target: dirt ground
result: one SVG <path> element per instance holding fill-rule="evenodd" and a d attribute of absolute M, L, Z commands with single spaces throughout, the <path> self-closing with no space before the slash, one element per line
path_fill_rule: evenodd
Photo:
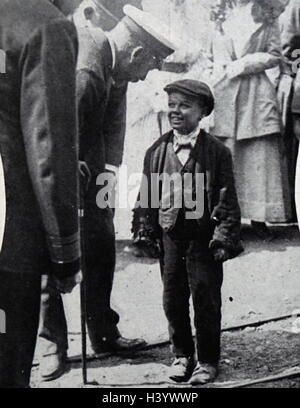
<path fill-rule="evenodd" d="M 295 227 L 281 227 L 271 228 L 276 237 L 270 242 L 265 242 L 258 239 L 249 228 L 245 227 L 243 233 L 245 252 L 238 258 L 225 264 L 223 291 L 223 328 L 227 329 L 233 326 L 244 325 L 285 315 L 294 315 L 294 317 L 252 328 L 222 333 L 222 354 L 220 366 L 220 374 L 216 382 L 206 387 L 229 387 L 231 382 L 258 378 L 277 373 L 292 367 L 300 366 L 300 336 L 295 329 L 300 328 L 300 323 L 296 316 L 300 308 L 300 277 L 299 273 L 300 255 L 299 247 L 300 235 Z M 132 253 L 129 241 L 118 241 L 118 262 L 113 294 L 113 305 L 121 316 L 120 328 L 123 335 L 130 337 L 144 337 L 150 345 L 168 340 L 166 321 L 161 306 L 161 286 L 158 263 L 154 260 L 135 258 Z M 92 387 L 179 387 L 167 379 L 167 370 L 172 361 L 172 355 L 168 345 L 163 344 L 131 356 L 105 356 L 99 360 L 89 362 L 88 377 Z M 65 296 L 64 301 L 69 328 L 70 352 L 71 362 L 69 372 L 56 381 L 46 383 L 40 382 L 38 366 L 33 367 L 32 386 L 41 388 L 82 387 L 81 368 L 78 359 L 80 352 L 79 296 L 77 289 L 73 294 Z M 252 387 L 277 388 L 300 388 L 300 378 L 296 377 L 286 380 L 273 382 Z M 35 363 L 37 363 L 40 355 L 40 346 L 38 344 Z"/>
<path fill-rule="evenodd" d="M 261 378 L 281 372 L 292 367 L 300 366 L 300 335 L 288 332 L 287 323 L 292 327 L 292 321 L 285 321 L 284 324 L 276 324 L 276 329 L 270 325 L 257 329 L 248 329 L 232 333 L 224 333 L 222 337 L 222 354 L 220 364 L 220 374 L 215 383 L 205 386 L 205 388 L 226 388 L 239 381 Z M 167 379 L 168 367 L 172 362 L 172 357 L 169 346 L 164 345 L 126 357 L 104 357 L 100 360 L 96 360 L 89 363 L 88 375 L 89 387 L 118 388 L 129 388 L 133 387 L 142 388 L 158 387 L 169 388 L 191 387 L 187 384 L 177 385 Z M 48 383 L 39 383 L 38 368 L 33 368 L 33 386 L 44 388 L 82 388 L 81 367 L 80 363 L 71 363 L 68 372 L 61 379 Z M 293 378 L 250 386 L 249 388 L 300 388 L 300 376 Z"/>

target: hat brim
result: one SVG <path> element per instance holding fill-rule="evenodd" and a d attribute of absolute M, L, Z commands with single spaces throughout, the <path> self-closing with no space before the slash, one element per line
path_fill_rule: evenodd
<path fill-rule="evenodd" d="M 147 12 L 138 9 L 130 5 L 125 5 L 123 10 L 125 17 L 122 21 L 133 31 L 139 36 L 139 38 L 154 50 L 156 55 L 159 54 L 164 58 L 175 52 L 180 47 L 180 41 L 172 30 L 163 22 L 151 14 Z"/>

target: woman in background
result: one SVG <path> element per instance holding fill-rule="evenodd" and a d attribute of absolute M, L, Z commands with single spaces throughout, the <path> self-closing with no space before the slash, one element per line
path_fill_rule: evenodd
<path fill-rule="evenodd" d="M 212 15 L 215 25 L 209 45 L 209 58 L 212 63 L 211 67 L 212 81 L 216 102 L 214 118 L 210 133 L 220 138 L 231 150 L 233 155 L 238 196 L 243 218 L 249 219 L 259 236 L 265 238 L 270 235 L 265 222 L 275 223 L 288 221 L 291 216 L 291 207 L 286 165 L 281 146 L 281 121 L 277 103 L 276 91 L 264 71 L 279 65 L 282 58 L 277 17 L 281 14 L 288 0 L 221 0 L 213 10 Z"/>

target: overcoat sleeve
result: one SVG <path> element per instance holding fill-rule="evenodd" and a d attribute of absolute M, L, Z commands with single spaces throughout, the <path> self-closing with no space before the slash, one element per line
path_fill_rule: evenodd
<path fill-rule="evenodd" d="M 74 25 L 66 20 L 59 19 L 38 29 L 32 36 L 23 51 L 20 63 L 21 69 L 21 97 L 20 108 L 22 132 L 29 171 L 45 229 L 51 258 L 54 266 L 54 272 L 61 277 L 73 274 L 78 271 L 80 252 L 78 213 L 79 201 L 77 168 L 78 152 L 75 87 L 75 73 L 77 53 L 77 37 Z"/>
<path fill-rule="evenodd" d="M 114 85 L 112 86 L 104 120 L 105 153 L 106 159 L 106 164 L 118 167 L 122 164 L 126 127 L 127 98 L 127 83 L 120 86 Z"/>
<path fill-rule="evenodd" d="M 90 130 L 91 122 L 97 121 L 96 115 L 99 115 L 99 121 L 101 121 L 104 108 L 106 91 L 106 87 L 103 79 L 94 72 L 88 69 L 81 69 L 77 71 L 76 78 L 77 86 L 76 90 L 79 128 L 79 139 L 81 144 L 80 149 L 80 155 L 84 155 L 85 145 L 89 145 L 89 141 L 87 138 L 91 137 Z M 99 133 L 101 133 L 100 129 L 99 125 Z M 96 110 L 100 107 L 99 111 Z M 101 134 L 98 136 L 101 137 Z"/>
<path fill-rule="evenodd" d="M 228 252 L 229 258 L 233 258 L 240 254 L 243 250 L 243 249 L 240 239 L 241 214 L 236 193 L 231 152 L 224 146 L 219 160 L 218 183 L 218 187 L 220 192 L 218 203 L 212 212 L 211 218 L 218 221 L 218 224 L 215 229 L 213 237 L 210 243 L 210 249 L 221 248 L 225 248 Z"/>

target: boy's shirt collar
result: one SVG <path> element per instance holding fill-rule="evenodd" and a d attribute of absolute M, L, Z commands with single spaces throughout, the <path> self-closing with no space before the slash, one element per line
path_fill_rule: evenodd
<path fill-rule="evenodd" d="M 202 127 L 200 122 L 197 127 L 190 133 L 186 135 L 180 134 L 177 130 L 173 130 L 174 137 L 173 142 L 173 146 L 175 151 L 181 146 L 187 145 L 191 144 L 192 148 L 196 145 L 197 139 L 200 133 Z"/>

